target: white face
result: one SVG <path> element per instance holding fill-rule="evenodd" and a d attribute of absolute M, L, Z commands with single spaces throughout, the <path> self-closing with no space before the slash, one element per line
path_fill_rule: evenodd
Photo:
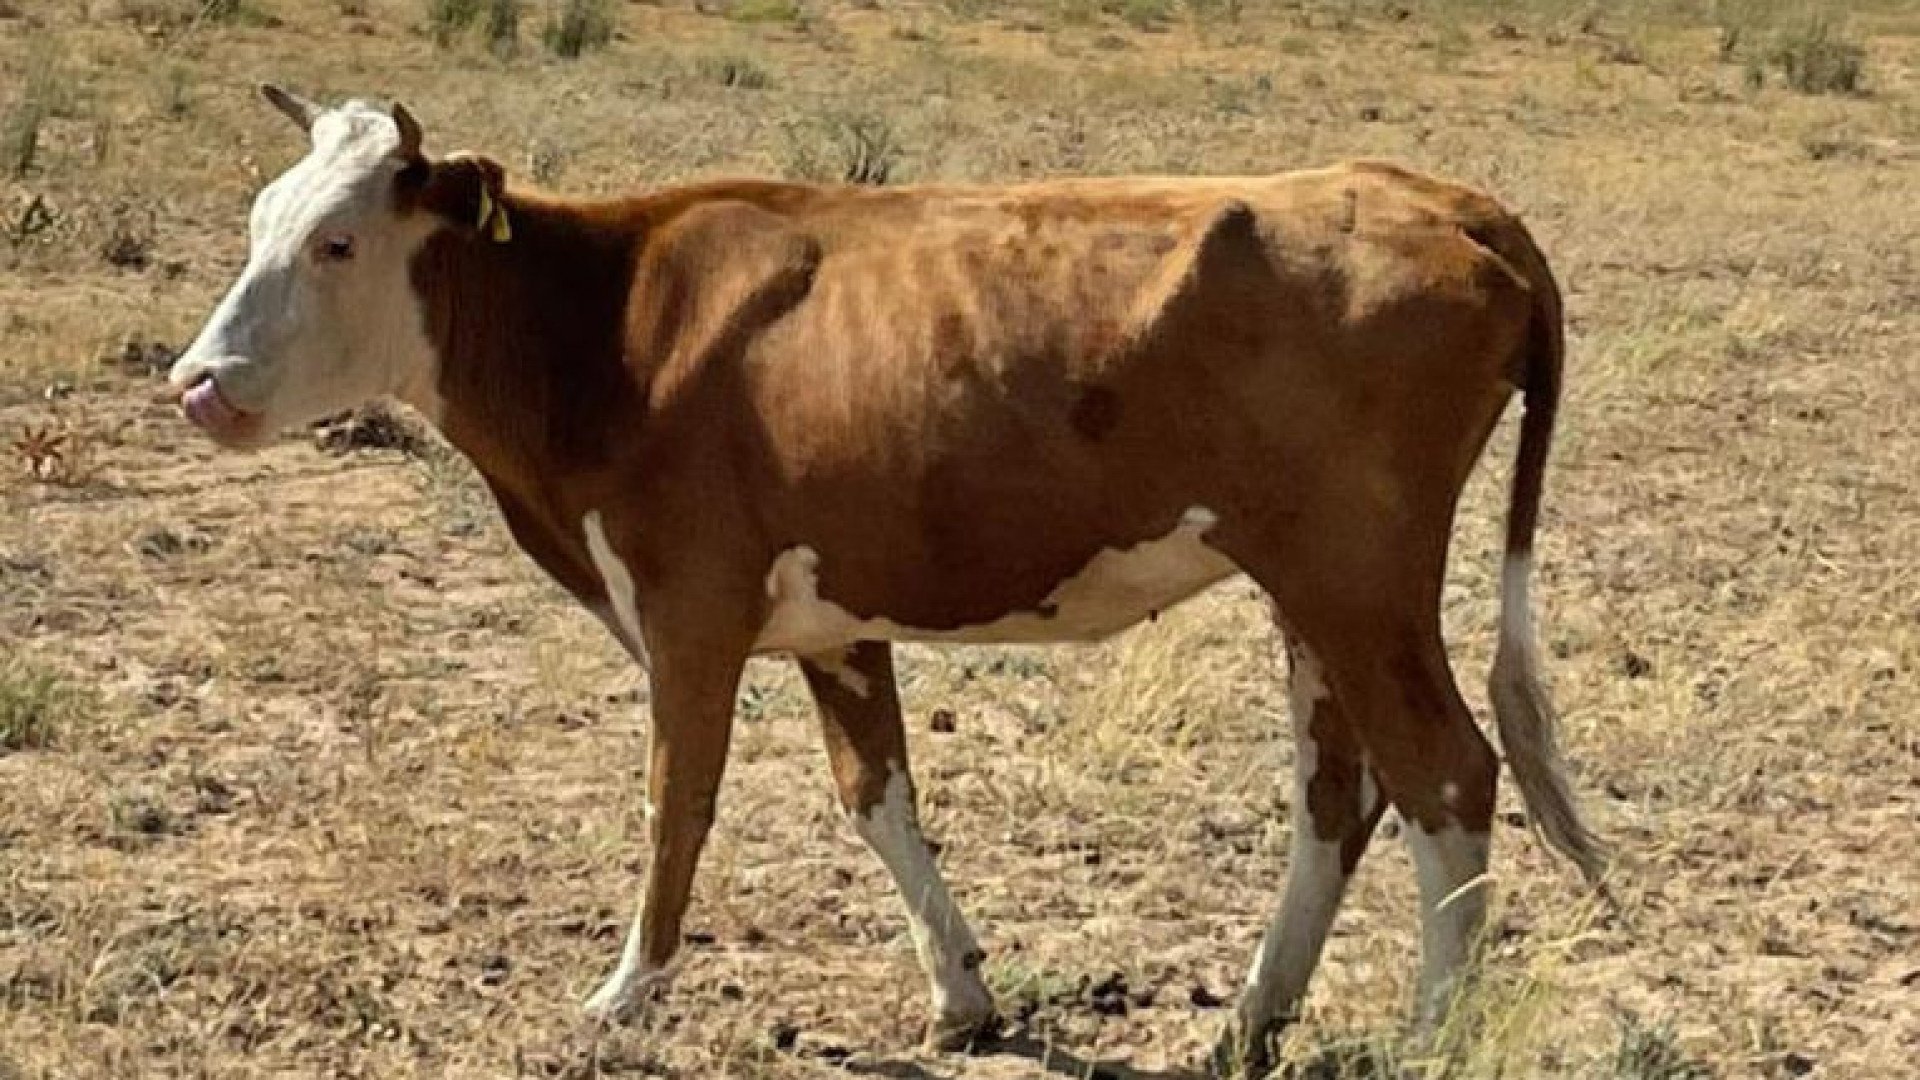
<path fill-rule="evenodd" d="M 314 115 L 311 153 L 260 192 L 251 210 L 249 261 L 198 337 L 173 366 L 169 378 L 189 419 L 223 446 L 258 446 L 286 428 L 304 425 L 386 394 L 398 394 L 420 404 L 430 404 L 436 367 L 408 266 L 434 227 L 431 214 L 406 214 L 394 206 L 395 179 L 405 163 L 397 155 L 401 134 L 391 114 L 365 104 L 355 103 Z"/>

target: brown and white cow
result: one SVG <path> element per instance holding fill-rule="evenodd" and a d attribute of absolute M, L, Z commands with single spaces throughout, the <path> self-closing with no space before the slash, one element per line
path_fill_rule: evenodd
<path fill-rule="evenodd" d="M 1257 1063 L 1269 1034 L 1296 1013 L 1349 877 L 1386 805 L 1405 817 L 1423 902 L 1423 1008 L 1443 1009 L 1480 925 L 1498 762 L 1454 685 L 1438 612 L 1452 518 L 1464 482 L 1516 387 L 1527 402 L 1511 498 L 1493 698 L 1505 747 L 1535 822 L 1591 878 L 1604 865 L 1561 776 L 1529 612 L 1529 564 L 1563 361 L 1560 298 L 1542 256 L 1518 221 L 1485 196 L 1378 163 L 1255 178 L 1070 180 L 1021 186 L 869 189 L 762 182 L 713 183 L 600 202 L 569 201 L 508 187 L 490 159 L 423 156 L 419 125 L 399 106 L 321 108 L 269 87 L 267 98 L 311 134 L 312 152 L 257 197 L 247 267 L 170 376 L 189 418 L 219 443 L 240 448 L 383 394 L 412 403 L 479 467 L 524 550 L 592 611 L 651 674 L 650 867 L 619 965 L 587 1005 L 603 1017 L 623 1013 L 668 972 L 725 761 L 737 681 L 750 655 L 793 654 L 818 704 L 841 805 L 896 880 L 932 991 L 936 1042 L 962 1044 L 993 1017 L 977 944 L 920 836 L 889 643 L 1094 641 L 1242 571 L 1272 596 L 1291 656 L 1296 820 L 1286 894 L 1256 958 L 1226 1049 Z"/>

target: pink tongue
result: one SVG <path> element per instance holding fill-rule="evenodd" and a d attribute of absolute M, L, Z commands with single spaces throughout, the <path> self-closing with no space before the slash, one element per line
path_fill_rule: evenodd
<path fill-rule="evenodd" d="M 240 415 L 220 394 L 213 379 L 204 379 L 186 391 L 181 398 L 182 409 L 192 422 L 204 428 L 215 429 L 229 428 L 239 421 Z"/>

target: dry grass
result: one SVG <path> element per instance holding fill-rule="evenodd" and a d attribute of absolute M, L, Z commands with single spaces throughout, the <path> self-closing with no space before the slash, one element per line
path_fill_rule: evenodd
<path fill-rule="evenodd" d="M 1189 1075 L 1224 1015 L 1197 1002 L 1230 995 L 1279 892 L 1287 831 L 1284 691 L 1261 604 L 1236 583 L 1100 648 L 906 650 L 902 665 L 932 832 L 1030 1037 L 983 1059 L 913 1053 L 924 992 L 883 874 L 835 815 L 800 684 L 781 664 L 756 664 L 677 992 L 643 1025 L 593 1038 L 575 1008 L 612 959 L 641 861 L 638 786 L 645 686 L 596 627 L 517 555 L 466 467 L 437 447 L 324 449 L 301 437 L 252 458 L 216 457 L 154 395 L 167 347 L 183 343 L 239 263 L 248 196 L 302 148 L 246 88 L 266 76 L 316 92 L 403 95 L 440 149 L 480 148 L 589 192 L 723 173 L 839 166 L 824 141 L 803 161 L 793 138 L 862 115 L 885 125 L 890 178 L 987 179 L 1064 173 L 1264 171 L 1359 154 L 1391 156 L 1486 185 L 1527 213 L 1569 287 L 1574 353 L 1543 552 L 1542 605 L 1579 791 L 1623 852 L 1617 913 L 1597 908 L 1521 828 L 1504 826 L 1496 847 L 1498 940 L 1475 1003 L 1435 1045 L 1399 1039 L 1416 938 L 1408 860 L 1384 839 L 1364 866 L 1289 1054 L 1307 1076 L 1898 1077 L 1920 1056 L 1920 619 L 1920 386 L 1919 43 L 1910 6 L 1858 4 L 1836 28 L 1865 49 L 1860 93 L 1809 96 L 1742 61 L 1794 29 L 1810 5 L 1718 5 L 1752 27 L 1730 52 L 1709 8 L 1532 3 L 612 3 L 608 47 L 569 60 L 465 37 L 436 48 L 420 0 L 0 3 L 0 113 L 34 119 L 30 168 L 10 120 L 0 208 L 0 702 L 30 722 L 0 753 L 0 1077 L 164 1076 L 982 1076 Z M 1512 433 L 1504 428 L 1466 503 L 1445 618 L 1472 698 L 1489 661 L 1495 533 Z M 76 463 L 27 467 L 3 448 L 51 431 Z M 526 27 L 549 26 L 559 2 L 526 4 Z"/>

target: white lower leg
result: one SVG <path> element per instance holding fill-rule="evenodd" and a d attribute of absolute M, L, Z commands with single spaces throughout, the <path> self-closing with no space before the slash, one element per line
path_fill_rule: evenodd
<path fill-rule="evenodd" d="M 587 1001 L 584 1007 L 591 1015 L 608 1020 L 618 1019 L 635 1010 L 653 990 L 666 984 L 671 977 L 671 966 L 648 965 L 643 958 L 644 928 L 648 918 L 645 898 L 649 892 L 643 883 L 617 966 Z M 659 851 L 662 838 L 656 830 L 657 812 L 650 799 L 643 808 L 655 853 Z"/>
<path fill-rule="evenodd" d="M 992 1000 L 977 970 L 982 957 L 972 932 L 954 902 L 918 826 L 910 783 L 904 772 L 894 771 L 889 777 L 883 800 L 864 813 L 853 815 L 854 827 L 887 867 L 902 898 L 919 959 L 930 980 L 936 1014 L 944 1027 L 984 1021 L 992 1014 Z"/>
<path fill-rule="evenodd" d="M 1240 1010 L 1250 1030 L 1260 1030 L 1275 1021 L 1296 1016 L 1346 887 L 1340 842 L 1314 839 L 1310 822 L 1298 821 L 1291 846 L 1288 879 L 1281 908 L 1268 927 L 1249 974 L 1247 993 Z"/>
<path fill-rule="evenodd" d="M 1296 748 L 1293 793 L 1294 818 L 1287 879 L 1281 907 L 1265 933 L 1248 978 L 1248 988 L 1240 1007 L 1240 1019 L 1254 1035 L 1275 1021 L 1296 1016 L 1347 886 L 1349 875 L 1341 840 L 1320 839 L 1320 825 L 1312 816 L 1310 786 L 1320 766 L 1320 750 L 1311 733 L 1314 711 L 1331 698 L 1317 663 L 1303 648 L 1295 647 L 1290 689 Z M 1355 808 L 1361 821 L 1371 821 L 1380 797 L 1369 771 L 1362 769 Z"/>
<path fill-rule="evenodd" d="M 670 978 L 670 968 L 649 966 L 642 959 L 642 942 L 645 912 L 638 912 L 630 925 L 617 967 L 586 1002 L 585 1011 L 602 1019 L 616 1019 L 634 1010 L 655 988 L 666 985 Z"/>
<path fill-rule="evenodd" d="M 1417 872 L 1422 908 L 1422 973 L 1420 983 L 1419 1018 L 1430 1026 L 1444 1019 L 1454 993 L 1466 971 L 1484 921 L 1489 882 L 1486 876 L 1490 836 L 1449 825 L 1432 834 L 1418 827 L 1408 829 L 1408 841 Z"/>

